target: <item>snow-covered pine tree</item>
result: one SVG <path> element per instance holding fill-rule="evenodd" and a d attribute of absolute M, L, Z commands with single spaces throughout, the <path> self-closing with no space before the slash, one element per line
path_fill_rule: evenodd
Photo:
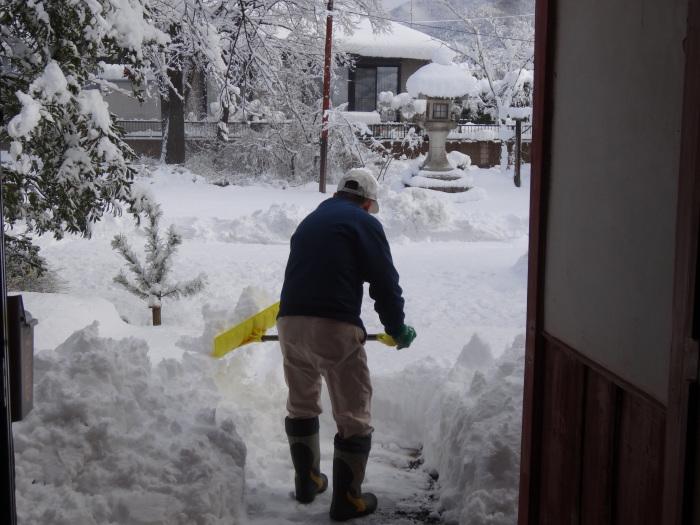
<path fill-rule="evenodd" d="M 188 281 L 169 282 L 168 278 L 173 265 L 173 257 L 182 241 L 182 237 L 171 224 L 163 238 L 160 234 L 160 220 L 163 214 L 159 205 L 148 200 L 144 204 L 144 211 L 148 218 L 148 225 L 145 229 L 147 241 L 145 248 L 146 257 L 144 263 L 140 260 L 129 244 L 124 234 L 117 234 L 110 245 L 123 256 L 127 263 L 126 267 L 132 275 L 132 280 L 123 267 L 113 281 L 147 302 L 152 311 L 153 326 L 161 325 L 161 315 L 162 299 L 166 297 L 177 299 L 193 295 L 201 291 L 206 283 L 206 276 L 202 273 L 197 277 Z"/>

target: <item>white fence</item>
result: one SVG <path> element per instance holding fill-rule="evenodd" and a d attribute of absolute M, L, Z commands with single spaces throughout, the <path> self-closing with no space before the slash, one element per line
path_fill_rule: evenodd
<path fill-rule="evenodd" d="M 449 134 L 448 139 L 454 140 L 485 141 L 510 140 L 515 134 L 515 125 L 485 125 L 466 123 L 459 123 L 457 128 Z M 117 124 L 125 130 L 126 138 L 135 138 L 158 139 L 162 138 L 162 124 L 160 120 L 118 120 Z M 385 123 L 368 125 L 373 137 L 382 140 L 403 140 L 410 128 L 417 128 L 416 124 L 400 122 L 396 123 L 389 122 Z M 185 121 L 185 134 L 188 139 L 216 139 L 218 122 Z M 250 131 L 259 130 L 268 124 L 264 121 L 257 122 L 235 122 L 227 124 L 228 136 L 232 138 L 243 135 Z M 532 129 L 530 124 L 524 124 L 522 128 L 522 140 L 529 142 L 532 138 Z M 421 135 L 423 130 L 417 130 Z"/>

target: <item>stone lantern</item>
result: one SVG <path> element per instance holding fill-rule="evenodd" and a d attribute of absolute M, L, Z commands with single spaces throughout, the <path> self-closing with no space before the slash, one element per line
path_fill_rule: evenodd
<path fill-rule="evenodd" d="M 467 177 L 463 171 L 455 168 L 449 163 L 446 152 L 446 142 L 448 134 L 458 125 L 452 110 L 454 100 L 464 97 L 475 88 L 477 81 L 469 72 L 453 62 L 453 53 L 444 47 L 434 53 L 432 63 L 425 65 L 408 78 L 406 86 L 409 94 L 415 98 L 426 100 L 426 110 L 424 119 L 420 124 L 427 132 L 429 139 L 429 147 L 428 154 L 417 175 L 423 178 L 445 181 L 458 181 Z M 438 184 L 434 186 L 422 186 L 445 191 L 465 191 L 468 187 L 457 182 L 453 185 Z"/>
<path fill-rule="evenodd" d="M 420 170 L 435 172 L 450 172 L 454 169 L 449 163 L 446 154 L 446 139 L 450 132 L 457 127 L 457 122 L 451 118 L 452 99 L 448 98 L 427 98 L 425 119 L 421 125 L 426 131 L 429 137 L 429 147 L 427 157 Z"/>

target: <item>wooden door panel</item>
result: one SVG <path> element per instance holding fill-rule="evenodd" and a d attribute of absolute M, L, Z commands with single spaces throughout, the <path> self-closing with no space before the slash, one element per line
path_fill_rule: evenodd
<path fill-rule="evenodd" d="M 581 494 L 581 525 L 598 525 L 612 522 L 612 495 L 614 459 L 610 452 L 614 447 L 617 426 L 616 419 L 618 400 L 618 390 L 615 385 L 596 372 L 588 369 L 586 382 L 582 459 Z"/>
<path fill-rule="evenodd" d="M 657 525 L 661 523 L 661 496 L 663 489 L 663 456 L 666 409 L 645 394 L 599 367 L 577 351 L 550 337 L 546 337 L 540 349 L 541 375 L 548 380 L 537 383 L 537 396 L 541 401 L 535 417 L 539 435 L 532 440 L 529 470 L 537 474 L 530 477 L 530 500 L 519 518 L 521 524 L 566 525 Z"/>
<path fill-rule="evenodd" d="M 540 469 L 540 495 L 541 523 L 555 525 L 570 523 L 578 508 L 578 483 L 574 482 L 579 478 L 580 459 L 579 455 L 582 414 L 582 406 L 580 398 L 584 383 L 584 367 L 578 362 L 552 345 L 548 345 L 544 362 L 544 375 L 549 379 L 543 386 L 542 437 L 540 442 L 542 463 Z"/>
<path fill-rule="evenodd" d="M 664 411 L 655 407 L 629 392 L 622 391 L 619 411 L 620 429 L 615 444 L 617 451 L 615 465 L 616 476 L 614 490 L 615 524 L 656 525 L 661 524 L 661 515 L 663 484 L 663 457 L 665 422 Z"/>

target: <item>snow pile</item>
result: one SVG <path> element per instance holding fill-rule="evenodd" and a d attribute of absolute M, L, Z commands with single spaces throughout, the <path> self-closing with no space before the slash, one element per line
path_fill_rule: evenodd
<path fill-rule="evenodd" d="M 415 241 L 434 240 L 450 240 L 473 241 L 481 240 L 504 241 L 527 234 L 528 217 L 526 208 L 503 214 L 485 213 L 468 207 L 466 215 L 462 210 L 465 202 L 489 201 L 489 190 L 481 183 L 513 186 L 512 182 L 497 169 L 481 170 L 472 166 L 468 156 L 455 151 L 448 153 L 448 159 L 461 177 L 451 182 L 424 177 L 419 167 L 425 159 L 424 155 L 410 162 L 408 169 L 390 177 L 379 189 L 380 210 L 377 217 L 383 225 L 389 240 L 404 239 Z M 328 184 L 328 195 L 318 194 L 316 183 L 306 185 L 304 194 L 310 198 L 303 202 L 274 202 L 257 209 L 254 197 L 247 203 L 236 203 L 236 219 L 219 218 L 225 214 L 231 215 L 231 203 L 226 201 L 226 211 L 201 191 L 205 186 L 199 178 L 185 175 L 180 180 L 173 174 L 166 179 L 169 187 L 189 194 L 208 205 L 194 216 L 184 215 L 174 221 L 184 239 L 237 244 L 286 244 L 300 222 L 322 200 L 329 197 L 336 189 L 333 183 Z M 459 194 L 451 194 L 430 190 L 419 186 L 422 178 L 425 186 L 451 185 L 471 187 L 469 191 Z M 222 193 L 241 191 L 240 187 L 219 188 Z M 167 182 L 161 173 L 158 177 L 160 184 Z M 521 177 L 527 178 L 529 174 L 525 166 Z M 409 181 L 413 187 L 403 187 Z M 108 237 L 103 231 L 96 234 Z M 178 208 L 182 205 L 177 195 Z M 278 190 L 280 195 L 284 196 L 284 190 Z M 269 189 L 270 194 L 278 191 Z M 167 211 L 168 202 L 163 204 Z M 215 213 L 219 216 L 208 216 Z"/>
<path fill-rule="evenodd" d="M 474 187 L 468 191 L 459 195 L 439 192 L 419 187 L 409 187 L 398 193 L 388 192 L 382 196 L 380 192 L 381 207 L 378 215 L 390 240 L 421 241 L 505 241 L 527 234 L 527 217 L 507 216 L 487 214 L 476 212 L 463 215 L 457 211 L 459 203 L 488 200 L 488 193 L 484 188 Z M 464 181 L 470 185 L 474 180 L 469 176 L 455 181 L 446 181 L 446 183 Z M 440 181 L 422 177 L 426 184 L 430 182 L 435 187 Z M 420 177 L 412 177 L 411 182 L 422 179 Z"/>
<path fill-rule="evenodd" d="M 258 210 L 247 216 L 242 217 L 231 222 L 224 236 L 224 242 L 245 243 L 287 243 L 298 225 L 309 212 L 296 205 L 283 204 L 274 204 L 267 210 Z"/>
<path fill-rule="evenodd" d="M 451 368 L 446 368 L 433 359 L 406 368 L 400 377 L 375 377 L 375 401 L 372 406 L 376 417 L 392 426 L 391 438 L 413 434 L 413 443 L 402 438 L 404 446 L 422 446 L 424 465 L 436 479 L 440 496 L 439 509 L 444 523 L 451 525 L 511 525 L 517 515 L 517 509 L 524 361 L 524 335 L 518 336 L 507 351 L 495 361 L 489 345 L 475 332 Z"/>
<path fill-rule="evenodd" d="M 437 470 L 441 487 L 440 504 L 444 509 L 443 518 L 445 524 L 496 525 L 511 525 L 517 515 L 524 364 L 524 335 L 518 337 L 513 344 L 492 367 L 485 370 L 479 366 L 490 357 L 488 346 L 475 335 L 465 347 L 457 362 L 446 378 L 442 388 L 427 413 L 431 419 L 423 450 L 426 463 Z"/>
<path fill-rule="evenodd" d="M 204 329 L 199 337 L 184 336 L 176 342 L 177 346 L 187 351 L 211 356 L 214 348 L 213 344 L 214 338 L 258 313 L 279 300 L 279 298 L 260 288 L 249 286 L 244 289 L 237 303 L 235 308 L 217 307 L 207 302 L 202 308 L 202 316 L 204 320 Z"/>
<path fill-rule="evenodd" d="M 53 350 L 58 342 L 63 342 L 75 332 L 91 324 L 97 319 L 99 320 L 99 330 L 102 337 L 111 337 L 122 338 L 127 325 L 120 317 L 114 304 L 102 298 L 91 296 L 78 297 L 67 294 L 46 294 L 23 292 L 22 296 L 25 309 L 38 319 L 39 323 L 34 330 L 34 349 L 36 353 L 42 350 Z M 70 323 L 65 316 L 65 312 L 71 312 Z"/>
<path fill-rule="evenodd" d="M 450 151 L 446 155 L 450 164 L 456 168 L 464 170 L 469 169 L 471 165 L 471 159 L 469 156 L 458 151 Z"/>
<path fill-rule="evenodd" d="M 75 333 L 53 352 L 40 352 L 35 359 L 35 407 L 25 420 L 14 425 L 18 513 L 26 523 L 132 524 L 136 525 L 234 522 L 240 511 L 242 498 L 246 449 L 231 420 L 218 418 L 214 409 L 218 395 L 213 382 L 205 380 L 212 375 L 209 361 L 187 354 L 182 361 L 166 360 L 152 368 L 146 343 L 135 339 L 113 340 L 99 337 L 96 323 Z"/>
<path fill-rule="evenodd" d="M 409 188 L 399 193 L 392 192 L 384 194 L 380 193 L 379 198 L 381 203 L 379 217 L 387 235 L 390 239 L 400 237 L 416 240 L 430 238 L 430 235 L 450 228 L 451 218 L 448 213 L 448 204 L 432 192 L 419 189 Z"/>

